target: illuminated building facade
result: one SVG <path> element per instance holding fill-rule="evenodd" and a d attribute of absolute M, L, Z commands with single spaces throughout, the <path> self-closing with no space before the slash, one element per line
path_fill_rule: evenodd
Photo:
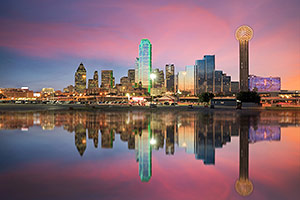
<path fill-rule="evenodd" d="M 129 69 L 128 72 L 128 76 L 129 82 L 130 82 L 132 86 L 134 86 L 135 80 L 135 69 Z"/>
<path fill-rule="evenodd" d="M 75 91 L 79 93 L 83 93 L 86 88 L 86 70 L 83 64 L 81 63 L 78 68 L 75 74 Z"/>
<path fill-rule="evenodd" d="M 127 85 L 131 84 L 130 83 L 129 78 L 127 77 L 121 77 L 120 80 L 120 84 L 124 86 Z"/>
<path fill-rule="evenodd" d="M 142 39 L 139 46 L 139 54 L 137 75 L 136 79 L 137 78 L 136 82 L 139 83 L 141 82 L 143 88 L 147 88 L 149 93 L 151 93 L 150 92 L 152 86 L 151 82 L 150 75 L 152 71 L 152 45 L 148 39 Z"/>
<path fill-rule="evenodd" d="M 29 88 L 24 89 L 20 88 L 0 88 L 0 93 L 3 99 L 4 98 L 33 98 L 34 96 L 34 92 L 28 89 Z"/>
<path fill-rule="evenodd" d="M 88 82 L 88 87 L 89 89 L 98 88 L 99 87 L 98 84 L 98 80 L 99 80 L 98 76 L 98 72 L 96 70 L 94 73 L 93 79 L 89 79 Z"/>
<path fill-rule="evenodd" d="M 75 89 L 73 85 L 71 85 L 67 86 L 67 87 L 63 89 L 63 92 L 67 93 L 71 93 L 75 92 Z"/>
<path fill-rule="evenodd" d="M 115 84 L 115 80 L 113 76 L 113 70 L 102 70 L 101 73 L 101 87 L 104 88 L 113 88 Z"/>
<path fill-rule="evenodd" d="M 281 81 L 280 77 L 261 77 L 253 75 L 250 75 L 249 78 L 249 89 L 250 91 L 265 92 L 279 92 L 281 89 Z"/>
<path fill-rule="evenodd" d="M 156 78 L 154 79 L 152 84 L 153 84 L 155 88 L 159 87 L 163 87 L 164 85 L 164 74 L 163 70 L 155 69 L 154 69 L 152 73 L 156 75 Z"/>
<path fill-rule="evenodd" d="M 249 49 L 248 51 L 249 46 L 249 42 L 251 39 L 253 35 L 253 30 L 249 26 L 243 25 L 244 26 L 240 26 L 236 31 L 235 36 L 238 41 L 239 41 L 240 67 L 240 82 L 240 91 L 248 91 L 249 89 L 248 83 L 249 71 Z"/>
<path fill-rule="evenodd" d="M 175 68 L 174 64 L 166 64 L 165 68 L 166 78 L 166 85 L 167 91 L 172 92 L 174 92 L 175 78 Z"/>

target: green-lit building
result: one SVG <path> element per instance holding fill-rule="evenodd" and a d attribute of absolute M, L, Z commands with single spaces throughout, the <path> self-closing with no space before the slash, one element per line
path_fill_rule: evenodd
<path fill-rule="evenodd" d="M 137 59 L 138 63 L 137 69 L 136 72 L 136 79 L 135 81 L 137 84 L 141 83 L 143 88 L 147 88 L 149 93 L 150 93 L 151 85 L 152 85 L 150 77 L 150 75 L 152 71 L 152 45 L 148 39 L 142 39 L 139 46 L 139 58 Z"/>
<path fill-rule="evenodd" d="M 113 76 L 113 70 L 102 70 L 101 73 L 101 87 L 104 88 L 108 89 L 109 88 L 113 88 L 115 84 L 115 78 Z"/>

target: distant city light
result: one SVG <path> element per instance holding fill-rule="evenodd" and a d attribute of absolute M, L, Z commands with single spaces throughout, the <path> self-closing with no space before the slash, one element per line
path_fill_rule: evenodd
<path fill-rule="evenodd" d="M 34 93 L 33 96 L 36 97 L 40 97 L 42 95 L 39 93 Z"/>
<path fill-rule="evenodd" d="M 135 101 L 144 101 L 144 97 L 132 97 L 132 100 Z"/>
<path fill-rule="evenodd" d="M 28 90 L 30 88 L 28 87 L 21 87 L 22 90 Z"/>

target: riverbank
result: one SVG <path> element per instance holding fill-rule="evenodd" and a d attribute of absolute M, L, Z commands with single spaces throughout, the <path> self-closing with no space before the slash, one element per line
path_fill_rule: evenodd
<path fill-rule="evenodd" d="M 159 105 L 156 107 L 152 108 L 148 106 L 128 105 L 113 105 L 81 104 L 65 104 L 67 105 L 61 104 L 0 104 L 0 111 L 35 111 L 58 110 L 111 110 L 115 110 L 113 111 L 122 110 L 157 110 L 155 109 L 164 110 L 184 110 L 182 111 L 191 110 L 207 110 L 212 108 L 196 105 L 191 106 L 187 105 Z M 242 108 L 242 110 L 300 110 L 300 107 L 256 107 L 254 108 Z M 236 110 L 233 108 L 221 108 L 219 109 L 232 110 Z"/>

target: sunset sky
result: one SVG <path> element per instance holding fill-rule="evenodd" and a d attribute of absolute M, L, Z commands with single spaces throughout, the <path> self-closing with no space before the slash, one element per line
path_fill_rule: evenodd
<path fill-rule="evenodd" d="M 254 29 L 254 36 L 250 43 L 250 74 L 265 76 L 280 76 L 282 80 L 282 89 L 300 89 L 300 0 L 294 0 L 195 0 L 141 1 L 109 0 L 105 1 L 95 0 L 10 0 L 1 2 L 0 11 L 0 87 L 16 87 L 27 86 L 31 89 L 37 91 L 44 87 L 53 87 L 60 90 L 67 86 L 74 83 L 74 74 L 81 61 L 87 69 L 87 78 L 91 78 L 95 70 L 113 69 L 118 84 L 120 77 L 127 75 L 127 70 L 134 67 L 134 61 L 138 54 L 138 46 L 142 38 L 148 38 L 153 46 L 153 68 L 163 69 L 166 63 L 174 63 L 177 72 L 183 70 L 186 65 L 193 65 L 196 59 L 202 59 L 204 55 L 214 54 L 216 58 L 216 69 L 221 70 L 232 76 L 232 80 L 238 80 L 239 53 L 238 44 L 234 36 L 236 28 L 245 23 Z"/>

